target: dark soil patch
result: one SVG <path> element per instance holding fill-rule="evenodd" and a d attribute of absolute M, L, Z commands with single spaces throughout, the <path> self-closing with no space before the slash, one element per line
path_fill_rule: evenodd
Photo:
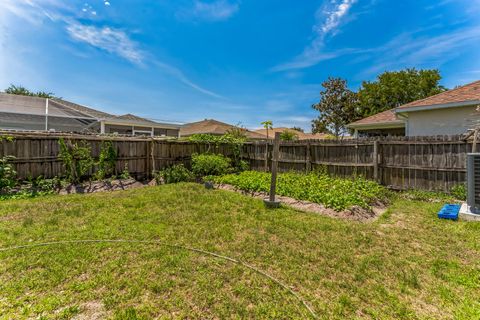
<path fill-rule="evenodd" d="M 143 187 L 151 184 L 147 183 L 140 182 L 134 179 L 115 179 L 117 180 L 95 181 L 87 182 L 75 185 L 74 183 L 62 188 L 58 192 L 58 194 L 88 193 L 92 193 L 109 191 L 113 191 L 124 190 Z"/>

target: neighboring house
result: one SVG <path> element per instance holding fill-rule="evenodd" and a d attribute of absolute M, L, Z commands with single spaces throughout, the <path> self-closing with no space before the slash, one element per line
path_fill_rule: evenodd
<path fill-rule="evenodd" d="M 206 119 L 201 121 L 190 123 L 184 124 L 180 130 L 180 137 L 188 137 L 195 134 L 200 134 L 223 135 L 229 132 L 228 131 L 237 127 L 229 124 L 212 119 Z M 247 138 L 257 140 L 265 139 L 265 136 L 255 132 L 242 128 Z"/>
<path fill-rule="evenodd" d="M 278 128 L 269 129 L 268 132 L 268 137 L 269 139 L 273 139 L 275 135 L 276 132 L 282 133 L 286 130 L 292 132 L 296 134 L 299 140 L 320 139 L 327 139 L 332 136 L 327 134 L 319 133 L 318 134 L 306 133 L 296 130 L 284 127 L 276 127 Z M 262 134 L 266 139 L 267 134 L 267 130 L 265 129 L 259 129 L 254 131 L 257 133 Z"/>
<path fill-rule="evenodd" d="M 480 80 L 472 83 L 429 97 L 406 104 L 394 109 L 386 111 L 380 113 L 352 123 L 347 126 L 354 131 L 357 136 L 394 135 L 419 136 L 450 135 L 464 134 L 470 129 L 480 125 Z"/>
<path fill-rule="evenodd" d="M 0 93 L 0 129 L 7 130 L 72 132 L 84 133 L 88 132 L 93 133 L 111 134 L 134 135 L 162 136 L 169 137 L 178 137 L 181 125 L 169 123 L 160 123 L 129 114 L 118 116 L 107 113 L 57 98 L 49 99 L 34 97 Z"/>

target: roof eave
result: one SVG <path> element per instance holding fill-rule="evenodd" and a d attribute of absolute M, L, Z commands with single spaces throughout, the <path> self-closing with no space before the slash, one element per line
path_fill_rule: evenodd
<path fill-rule="evenodd" d="M 391 121 L 387 122 L 368 123 L 364 124 L 354 124 L 354 123 L 347 125 L 347 128 L 356 129 L 381 129 L 400 128 L 404 128 L 405 126 L 405 122 L 403 121 Z"/>
<path fill-rule="evenodd" d="M 420 106 L 404 107 L 405 108 L 400 107 L 395 109 L 395 113 L 403 113 L 420 111 L 424 111 L 440 109 L 451 108 L 469 106 L 474 105 L 478 105 L 480 104 L 480 100 L 468 100 L 470 101 L 457 102 L 441 104 L 428 105 L 424 106 Z"/>

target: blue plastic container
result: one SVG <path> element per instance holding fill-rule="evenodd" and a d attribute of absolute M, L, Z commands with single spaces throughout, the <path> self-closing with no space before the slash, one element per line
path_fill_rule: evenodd
<path fill-rule="evenodd" d="M 457 220 L 461 205 L 457 204 L 445 204 L 442 208 L 438 213 L 438 218 L 444 219 Z"/>

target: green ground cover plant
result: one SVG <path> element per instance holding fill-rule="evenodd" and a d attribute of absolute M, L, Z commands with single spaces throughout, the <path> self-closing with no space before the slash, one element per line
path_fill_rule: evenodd
<path fill-rule="evenodd" d="M 353 206 L 359 206 L 367 209 L 372 205 L 379 201 L 386 201 L 389 193 L 387 189 L 375 182 L 360 177 L 356 177 L 351 179 L 345 179 L 332 177 L 321 171 L 317 171 L 306 174 L 296 173 L 292 172 L 279 174 L 277 182 L 277 194 L 292 197 L 299 200 L 305 200 L 321 204 L 339 211 L 351 208 Z M 219 183 L 232 185 L 242 190 L 252 192 L 269 192 L 271 176 L 269 173 L 253 171 L 246 171 L 239 174 L 232 174 L 211 178 L 214 182 Z"/>
<path fill-rule="evenodd" d="M 480 224 L 440 220 L 435 215 L 444 203 L 426 202 L 395 197 L 385 214 L 372 223 L 358 223 L 282 208 L 273 211 L 265 208 L 261 200 L 222 190 L 206 190 L 201 184 L 179 183 L 118 192 L 63 196 L 53 195 L 33 199 L 1 201 L 0 206 L 0 247 L 58 240 L 81 239 L 129 239 L 160 240 L 214 252 L 241 260 L 262 270 L 289 285 L 307 301 L 321 319 L 480 319 Z M 172 318 L 209 319 L 241 318 L 260 319 L 308 319 L 309 315 L 299 302 L 283 289 L 256 273 L 226 261 L 172 248 L 145 244 L 106 244 L 66 245 L 51 247 L 39 247 L 14 251 L 0 251 L 0 319 L 90 319 L 94 313 L 105 319 L 168 319 Z"/>

